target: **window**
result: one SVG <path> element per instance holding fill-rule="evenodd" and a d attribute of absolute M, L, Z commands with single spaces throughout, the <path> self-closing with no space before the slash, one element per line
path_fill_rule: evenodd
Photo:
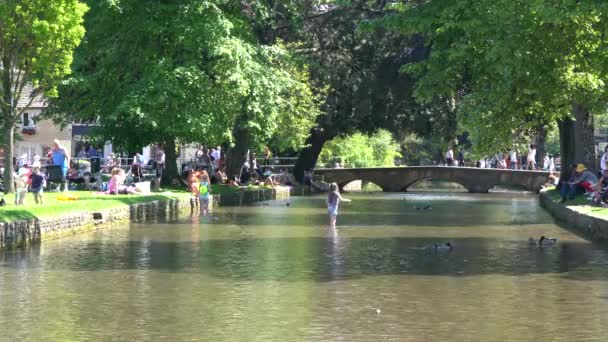
<path fill-rule="evenodd" d="M 26 128 L 27 127 L 36 127 L 34 119 L 34 115 L 30 114 L 31 113 L 24 112 L 22 115 L 22 121 L 21 119 L 22 127 Z"/>
<path fill-rule="evenodd" d="M 23 113 L 23 117 L 22 122 L 23 127 L 30 127 L 30 120 L 29 113 Z"/>

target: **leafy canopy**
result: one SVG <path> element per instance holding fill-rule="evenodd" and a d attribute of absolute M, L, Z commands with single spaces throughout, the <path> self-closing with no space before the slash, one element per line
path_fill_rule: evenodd
<path fill-rule="evenodd" d="M 280 124 L 295 123 L 288 139 L 281 139 L 287 145 L 299 144 L 319 113 L 315 105 L 312 91 L 306 82 L 307 72 L 305 66 L 292 56 L 283 44 L 261 44 L 246 11 L 235 2 L 218 0 L 139 1 L 133 0 L 91 1 L 91 10 L 88 17 L 86 41 L 78 52 L 74 77 L 65 82 L 55 113 L 68 112 L 82 119 L 100 123 L 99 134 L 120 147 L 133 148 L 174 139 L 184 142 L 222 143 L 231 140 L 234 126 L 247 127 L 259 141 L 266 141 L 277 131 Z"/>
<path fill-rule="evenodd" d="M 444 1 L 428 0 L 396 5 L 397 13 L 386 16 L 382 22 L 384 27 L 406 34 L 422 33 L 431 50 L 428 59 L 405 67 L 404 70 L 418 78 L 415 95 L 419 101 L 428 101 L 437 96 L 454 96 L 460 99 L 459 120 L 481 149 L 508 145 L 514 136 L 540 125 L 569 116 L 574 102 L 592 111 L 605 107 L 606 95 L 607 50 L 604 37 L 608 27 L 608 3 L 601 1 L 558 0 L 554 1 L 532 0 L 464 0 Z"/>

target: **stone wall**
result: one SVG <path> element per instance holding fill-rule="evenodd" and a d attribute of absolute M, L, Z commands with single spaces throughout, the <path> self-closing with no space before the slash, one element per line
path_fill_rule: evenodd
<path fill-rule="evenodd" d="M 579 231 L 588 238 L 595 241 L 608 241 L 608 220 L 587 215 L 576 211 L 551 198 L 550 194 L 545 191 L 541 191 L 540 196 L 540 205 L 549 212 L 553 217 L 567 225 L 568 228 Z"/>
<path fill-rule="evenodd" d="M 45 240 L 71 235 L 81 232 L 129 222 L 152 222 L 163 218 L 176 219 L 181 211 L 190 211 L 190 200 L 186 198 L 169 200 L 147 202 L 104 211 L 82 213 L 63 217 L 43 220 L 34 219 L 4 223 L 0 223 L 0 249 L 22 247 Z M 222 195 L 213 195 L 210 202 L 210 209 L 219 206 L 236 206 L 260 201 L 285 198 L 289 198 L 289 188 L 279 188 L 277 189 L 265 189 L 245 191 Z"/>

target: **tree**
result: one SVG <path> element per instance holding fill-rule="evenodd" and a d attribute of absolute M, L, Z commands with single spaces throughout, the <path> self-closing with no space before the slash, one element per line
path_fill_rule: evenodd
<path fill-rule="evenodd" d="M 243 3 L 214 0 L 181 0 L 168 3 L 160 0 L 138 1 L 134 0 L 104 1 L 90 0 L 91 10 L 86 20 L 87 32 L 85 42 L 77 52 L 74 76 L 65 82 L 60 90 L 62 96 L 55 104 L 54 119 L 66 119 L 61 113 L 71 113 L 73 118 L 94 121 L 100 124 L 95 133 L 121 147 L 132 150 L 154 143 L 164 144 L 167 155 L 167 180 L 176 177 L 176 143 L 204 142 L 208 144 L 236 143 L 235 147 L 229 149 L 229 174 L 233 175 L 240 167 L 247 147 L 256 140 L 264 141 L 280 128 L 277 124 L 299 119 L 289 143 L 296 143 L 299 131 L 310 128 L 317 114 L 311 90 L 306 82 L 307 68 L 291 55 L 282 43 L 261 44 L 249 16 L 258 12 Z"/>
<path fill-rule="evenodd" d="M 357 132 L 348 136 L 336 138 L 325 144 L 322 151 L 319 156 L 319 162 L 328 167 L 332 167 L 335 162 L 339 162 L 348 167 L 372 167 L 395 166 L 395 158 L 402 157 L 398 151 L 400 148 L 399 144 L 394 140 L 390 132 L 383 130 L 379 130 L 371 135 L 367 135 Z"/>
<path fill-rule="evenodd" d="M 43 96 L 50 98 L 57 97 L 57 85 L 65 75 L 69 74 L 74 49 L 78 46 L 84 34 L 83 17 L 88 8 L 78 0 L 5 0 L 0 3 L 0 120 L 4 134 L 4 167 L 5 191 L 14 192 L 14 186 L 11 180 L 14 172 L 13 160 L 14 146 L 14 128 L 20 121 L 21 115 L 36 98 Z"/>
<path fill-rule="evenodd" d="M 563 166 L 579 161 L 593 166 L 595 157 L 593 153 L 593 112 L 605 107 L 606 93 L 606 63 L 604 35 L 607 23 L 608 4 L 598 1 L 578 1 L 564 0 L 548 2 L 537 0 L 487 0 L 477 1 L 459 0 L 447 1 L 411 1 L 397 6 L 399 13 L 387 15 L 383 21 L 384 26 L 407 35 L 422 34 L 431 50 L 428 59 L 405 67 L 406 71 L 417 77 L 416 97 L 423 102 L 438 96 L 452 96 L 462 93 L 462 102 L 458 110 L 459 120 L 481 146 L 488 149 L 508 145 L 513 136 L 523 132 L 529 132 L 555 121 L 559 122 Z"/>
<path fill-rule="evenodd" d="M 427 51 L 420 36 L 415 35 L 404 37 L 385 30 L 361 30 L 362 23 L 382 17 L 386 12 L 386 5 L 384 1 L 375 2 L 356 0 L 338 4 L 309 16 L 301 31 L 302 50 L 311 61 L 311 76 L 316 87 L 327 89 L 323 107 L 324 115 L 317 117 L 317 125 L 313 127 L 306 142 L 307 147 L 300 151 L 294 172 L 297 179 L 302 179 L 305 170 L 314 167 L 325 143 L 340 135 L 348 135 L 357 131 L 371 133 L 382 127 L 394 133 L 401 131 L 412 131 L 424 134 L 443 125 L 443 120 L 439 119 L 438 113 L 444 114 L 444 110 L 436 111 L 440 106 L 418 106 L 412 97 L 414 80 L 408 75 L 398 72 L 402 64 L 424 59 Z"/>

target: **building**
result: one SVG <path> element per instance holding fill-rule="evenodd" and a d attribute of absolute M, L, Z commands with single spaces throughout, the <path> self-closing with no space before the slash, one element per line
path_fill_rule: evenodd
<path fill-rule="evenodd" d="M 23 95 L 18 103 L 17 110 L 25 109 L 22 114 L 16 130 L 16 135 L 14 155 L 17 158 L 26 154 L 30 160 L 36 155 L 45 157 L 54 139 L 58 139 L 67 150 L 72 151 L 72 137 L 70 125 L 63 129 L 54 124 L 51 120 L 37 120 L 37 118 L 47 106 L 47 101 L 41 94 L 32 99 L 31 95 L 33 91 L 32 87 L 28 85 L 23 89 Z"/>

